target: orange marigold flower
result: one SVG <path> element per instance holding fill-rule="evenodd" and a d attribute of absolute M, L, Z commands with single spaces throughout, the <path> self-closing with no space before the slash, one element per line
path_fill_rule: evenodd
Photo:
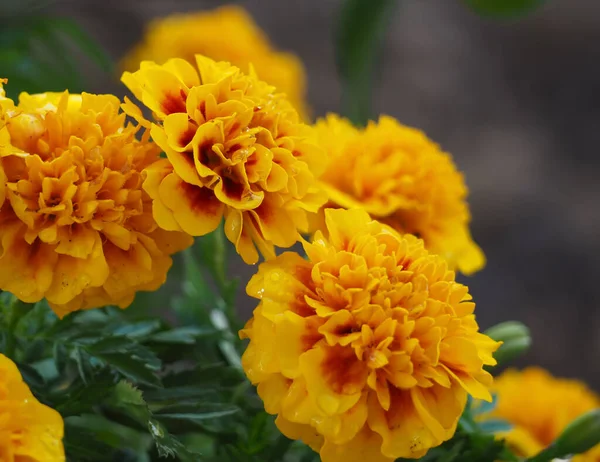
<path fill-rule="evenodd" d="M 319 140 L 330 156 L 328 168 L 321 179 L 330 197 L 327 207 L 364 208 L 373 218 L 388 224 L 400 232 L 413 234 L 423 239 L 427 249 L 447 259 L 451 266 L 466 274 L 470 274 L 480 269 L 485 263 L 485 258 L 479 247 L 473 242 L 469 230 L 470 215 L 466 197 L 468 192 L 462 175 L 456 168 L 450 155 L 441 151 L 439 147 L 418 130 L 401 125 L 394 118 L 383 116 L 376 122 L 370 122 L 364 130 L 352 126 L 350 122 L 335 115 L 330 115 L 315 124 Z"/>
<path fill-rule="evenodd" d="M 125 122 L 125 115 L 119 111 L 120 101 L 112 95 L 70 95 L 66 93 L 22 94 L 18 105 L 7 99 L 0 99 L 0 234 L 2 249 L 0 257 L 0 289 L 13 293 L 24 302 L 36 302 L 45 297 L 59 316 L 75 310 L 114 304 L 124 307 L 130 304 L 137 290 L 156 290 L 164 281 L 172 262 L 170 254 L 191 244 L 192 239 L 182 233 L 166 232 L 158 227 L 152 216 L 152 199 L 142 188 L 142 170 L 159 162 L 160 149 L 144 136 L 141 141 L 135 138 L 139 128 Z"/>
<path fill-rule="evenodd" d="M 481 399 L 491 399 L 488 389 L 493 379 L 482 366 L 496 364 L 492 354 L 500 344 L 479 332 L 473 311 L 475 306 L 466 287 L 456 282 L 444 259 L 426 251 L 421 240 L 409 235 L 402 237 L 391 228 L 371 219 L 364 210 L 327 209 L 324 214 L 329 238 L 317 231 L 312 243 L 304 242 L 308 261 L 295 253 L 287 252 L 261 265 L 247 287 L 247 293 L 261 301 L 241 335 L 251 339 L 241 361 L 251 382 L 257 384 L 267 412 L 278 415 L 275 423 L 287 437 L 301 439 L 321 454 L 323 462 L 391 462 L 400 457 L 418 458 L 453 435 L 466 402 L 467 393 Z"/>
<path fill-rule="evenodd" d="M 286 93 L 289 99 L 300 114 L 306 115 L 308 111 L 305 104 L 306 80 L 304 66 L 298 57 L 293 54 L 275 51 L 265 34 L 244 9 L 238 6 L 228 5 L 209 11 L 173 15 L 155 20 L 149 24 L 143 39 L 124 59 L 122 64 L 123 70 L 130 71 L 138 70 L 141 62 L 146 60 L 163 63 L 172 58 L 182 58 L 195 65 L 195 54 L 201 54 L 218 61 L 228 61 L 247 73 L 252 65 L 261 79 L 276 87 L 280 91 Z"/>
<path fill-rule="evenodd" d="M 503 418 L 513 425 L 513 429 L 499 436 L 505 437 L 508 443 L 519 456 L 532 457 L 555 440 L 572 421 L 585 413 L 600 407 L 600 398 L 583 383 L 576 380 L 556 378 L 550 375 L 546 370 L 536 367 L 529 367 L 522 371 L 507 370 L 495 380 L 494 389 L 498 396 L 498 403 L 493 416 Z M 600 444 L 586 453 L 574 457 L 572 462 L 600 462 Z"/>
<path fill-rule="evenodd" d="M 161 66 L 145 61 L 135 73 L 124 73 L 123 81 L 144 104 L 153 111 L 156 124 L 152 124 L 151 137 L 165 152 L 168 158 L 148 168 L 144 188 L 154 200 L 153 211 L 159 226 L 167 230 L 182 230 L 193 236 L 201 236 L 213 231 L 225 216 L 225 233 L 247 263 L 255 263 L 258 259 L 257 247 L 265 257 L 274 256 L 274 246 L 289 247 L 298 240 L 298 230 L 307 230 L 307 211 L 316 212 L 326 199 L 315 179 L 325 161 L 322 150 L 311 141 L 312 129 L 298 120 L 298 116 L 283 94 L 274 94 L 274 88 L 257 79 L 253 72 L 245 76 L 238 68 L 197 55 L 198 72 L 185 60 L 173 59 Z M 141 112 L 129 101 L 125 109 L 141 121 Z"/>
<path fill-rule="evenodd" d="M 64 428 L 62 417 L 54 410 L 38 402 L 22 379 L 20 372 L 12 361 L 5 356 L 0 354 L 0 459 L 4 462 L 65 462 L 65 455 L 62 441 Z"/>

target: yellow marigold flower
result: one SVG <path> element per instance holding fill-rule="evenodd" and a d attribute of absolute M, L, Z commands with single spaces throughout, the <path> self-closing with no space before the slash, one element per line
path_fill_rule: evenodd
<path fill-rule="evenodd" d="M 315 123 L 319 140 L 330 156 L 328 167 L 321 179 L 330 197 L 327 207 L 364 208 L 373 218 L 388 224 L 400 232 L 413 234 L 423 239 L 427 249 L 447 259 L 451 266 L 466 274 L 470 274 L 480 269 L 485 263 L 485 258 L 479 247 L 473 242 L 469 230 L 470 214 L 466 198 L 468 192 L 462 175 L 456 168 L 450 155 L 441 151 L 439 147 L 418 130 L 403 126 L 391 117 L 383 116 L 376 122 L 370 122 L 364 130 L 352 126 L 350 122 L 335 115 L 331 115 Z"/>
<path fill-rule="evenodd" d="M 0 258 L 0 288 L 12 293 L 25 302 L 35 302 L 45 297 L 59 316 L 75 310 L 114 304 L 124 307 L 130 304 L 137 290 L 156 290 L 164 281 L 172 262 L 170 254 L 191 244 L 192 239 L 182 233 L 166 232 L 158 227 L 152 216 L 152 199 L 142 188 L 142 170 L 159 162 L 160 149 L 144 136 L 141 141 L 135 138 L 139 127 L 125 124 L 125 114 L 119 111 L 120 101 L 112 95 L 70 95 L 66 92 L 35 95 L 22 94 L 18 106 L 10 100 L 0 100 L 0 207 L 0 236 L 2 247 Z"/>
<path fill-rule="evenodd" d="M 65 455 L 62 442 L 64 425 L 60 414 L 54 410 L 38 402 L 22 379 L 20 372 L 12 361 L 5 356 L 0 354 L 0 460 L 4 462 L 65 462 Z"/>
<path fill-rule="evenodd" d="M 267 412 L 278 415 L 276 423 L 285 436 L 304 441 L 319 452 L 324 462 L 393 462 L 397 457 L 418 458 L 453 435 L 466 402 L 467 393 L 489 401 L 492 378 L 482 367 L 495 364 L 492 354 L 500 344 L 479 332 L 473 311 L 475 306 L 466 287 L 457 283 L 443 258 L 427 253 L 421 240 L 409 235 L 402 237 L 391 228 L 371 219 L 364 210 L 327 209 L 324 214 L 329 238 L 317 231 L 312 243 L 304 242 L 308 261 L 295 253 L 287 252 L 261 265 L 247 287 L 247 293 L 261 301 L 240 336 L 251 339 L 241 361 L 251 382 L 257 384 Z"/>
<path fill-rule="evenodd" d="M 600 398 L 583 383 L 575 380 L 555 378 L 542 368 L 530 367 L 522 371 L 507 370 L 495 380 L 494 389 L 498 396 L 498 404 L 493 416 L 503 418 L 513 425 L 513 429 L 507 433 L 502 435 L 516 452 L 523 457 L 532 457 L 553 442 L 573 420 L 589 411 L 600 408 Z M 586 453 L 573 458 L 573 462 L 600 462 L 600 444 Z"/>
<path fill-rule="evenodd" d="M 247 73 L 253 65 L 259 77 L 285 94 L 302 116 L 307 114 L 305 103 L 306 81 L 305 72 L 302 62 L 295 55 L 274 50 L 266 35 L 242 7 L 227 5 L 214 10 L 194 13 L 178 14 L 155 20 L 149 24 L 142 42 L 135 47 L 123 61 L 122 66 L 125 71 L 133 71 L 139 68 L 140 62 L 148 60 L 162 64 L 171 58 L 182 58 L 195 65 L 195 54 L 201 54 L 218 61 L 228 61 Z"/>
<path fill-rule="evenodd" d="M 153 111 L 157 124 L 152 124 L 151 137 L 165 152 L 168 158 L 148 168 L 144 188 L 154 200 L 153 211 L 159 226 L 167 230 L 182 230 L 193 236 L 201 236 L 213 231 L 225 216 L 225 233 L 247 263 L 255 263 L 258 259 L 257 247 L 265 257 L 274 256 L 274 246 L 289 247 L 298 240 L 298 230 L 307 230 L 307 211 L 316 212 L 326 199 L 315 179 L 324 163 L 324 153 L 311 140 L 312 128 L 298 121 L 298 116 L 283 94 L 274 94 L 274 88 L 261 81 L 252 73 L 245 75 L 237 67 L 196 55 L 199 72 L 185 60 L 173 59 L 161 66 L 145 61 L 135 73 L 124 73 L 123 81 L 144 104 Z M 141 112 L 129 101 L 126 110 L 141 121 Z"/>

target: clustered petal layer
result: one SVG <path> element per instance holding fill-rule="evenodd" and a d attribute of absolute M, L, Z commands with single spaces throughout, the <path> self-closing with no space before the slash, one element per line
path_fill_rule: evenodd
<path fill-rule="evenodd" d="M 492 354 L 500 345 L 479 332 L 468 288 L 456 282 L 443 258 L 427 253 L 421 240 L 409 235 L 402 237 L 390 227 L 373 220 L 362 210 L 327 209 L 325 215 L 328 239 L 318 230 L 312 243 L 304 243 L 308 261 L 289 251 L 263 264 L 247 286 L 247 293 L 261 301 L 241 335 L 251 340 L 241 362 L 250 380 L 256 385 L 268 413 L 278 414 L 276 422 L 281 431 L 290 438 L 301 439 L 319 452 L 324 462 L 391 462 L 400 457 L 418 458 L 453 435 L 468 393 L 477 398 L 490 399 L 491 376 L 482 366 L 495 364 Z"/>
<path fill-rule="evenodd" d="M 298 57 L 290 53 L 280 52 L 274 49 L 265 34 L 244 9 L 238 6 L 228 5 L 213 10 L 194 13 L 176 14 L 155 20 L 149 24 L 143 39 L 123 61 L 124 70 L 133 71 L 139 68 L 140 62 L 150 60 L 161 64 L 172 58 L 182 58 L 195 65 L 195 54 L 202 54 L 215 60 L 230 62 L 245 72 L 250 72 L 250 66 L 254 67 L 259 77 L 286 94 L 291 102 L 301 115 L 307 115 L 305 103 L 306 79 L 304 67 Z"/>
<path fill-rule="evenodd" d="M 120 101 L 112 95 L 70 95 L 66 93 L 22 94 L 18 105 L 2 96 L 0 100 L 0 270 L 0 288 L 10 292 L 25 302 L 36 302 L 45 297 L 59 317 L 71 311 L 113 304 L 124 307 L 130 304 L 137 290 L 156 290 L 164 281 L 172 261 L 169 255 L 191 244 L 191 238 L 181 233 L 164 231 L 158 227 L 152 216 L 152 200 L 142 189 L 142 170 L 159 161 L 160 150 L 145 137 L 141 141 L 135 138 L 139 127 L 125 124 L 125 114 L 119 111 Z"/>
<path fill-rule="evenodd" d="M 325 161 L 322 151 L 310 139 L 312 132 L 310 127 L 300 122 L 297 114 L 283 94 L 274 94 L 274 88 L 257 79 L 253 73 L 245 75 L 236 67 L 197 55 L 198 72 L 191 64 L 181 59 L 173 59 L 161 66 L 144 61 L 139 71 L 123 74 L 123 80 L 139 100 L 153 111 L 156 124 L 152 124 L 151 137 L 165 151 L 167 158 L 147 169 L 147 178 L 143 186 L 153 199 L 154 216 L 160 226 L 167 230 L 181 230 L 193 236 L 201 236 L 213 231 L 225 216 L 225 233 L 247 263 L 255 263 L 258 259 L 257 247 L 265 257 L 274 256 L 274 246 L 289 247 L 298 241 L 298 231 L 308 229 L 307 212 L 316 212 L 326 200 L 315 179 Z M 129 102 L 129 113 L 141 120 L 141 112 Z"/>
<path fill-rule="evenodd" d="M 450 155 L 441 151 L 439 147 L 418 130 L 401 125 L 391 117 L 383 116 L 376 122 L 370 122 L 365 129 L 354 128 L 348 120 L 330 114 L 327 118 L 319 120 L 315 125 L 319 141 L 329 153 L 329 165 L 321 179 L 330 197 L 327 207 L 364 208 L 373 218 L 388 224 L 400 232 L 413 234 L 423 239 L 427 249 L 447 259 L 451 266 L 466 274 L 479 270 L 485 263 L 484 254 L 472 240 L 469 229 L 470 215 L 466 197 L 468 192 L 462 175 L 456 168 Z"/>
<path fill-rule="evenodd" d="M 532 457 L 552 443 L 574 419 L 586 413 L 600 407 L 600 398 L 583 383 L 576 380 L 556 378 L 543 369 L 536 367 L 530 367 L 521 371 L 507 370 L 495 380 L 494 389 L 498 397 L 498 404 L 493 415 L 506 420 L 513 425 L 513 429 L 502 435 L 517 454 L 524 457 Z M 600 444 L 589 451 L 574 457 L 572 462 L 600 462 Z"/>
<path fill-rule="evenodd" d="M 65 462 L 65 455 L 62 442 L 64 427 L 60 414 L 54 410 L 38 402 L 24 382 L 15 364 L 4 355 L 0 355 L 0 460 L 4 462 Z"/>

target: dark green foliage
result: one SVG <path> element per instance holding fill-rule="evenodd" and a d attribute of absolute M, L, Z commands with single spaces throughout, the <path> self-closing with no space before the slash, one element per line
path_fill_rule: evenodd
<path fill-rule="evenodd" d="M 0 9 L 0 78 L 9 78 L 9 85 L 5 87 L 9 97 L 15 98 L 23 91 L 34 93 L 50 91 L 63 91 L 67 89 L 73 93 L 87 90 L 82 72 L 92 62 L 99 71 L 112 73 L 112 62 L 100 45 L 93 40 L 82 27 L 70 19 L 50 16 L 43 13 L 44 2 L 32 0 L 23 1 L 3 0 Z"/>
<path fill-rule="evenodd" d="M 543 5 L 547 0 L 463 0 L 471 9 L 483 16 L 499 18 L 515 18 L 531 12 Z"/>
<path fill-rule="evenodd" d="M 342 5 L 339 15 L 336 31 L 336 59 L 343 90 L 342 101 L 345 115 L 357 125 L 364 125 L 372 115 L 371 100 L 376 66 L 387 26 L 391 21 L 398 0 L 346 0 Z"/>

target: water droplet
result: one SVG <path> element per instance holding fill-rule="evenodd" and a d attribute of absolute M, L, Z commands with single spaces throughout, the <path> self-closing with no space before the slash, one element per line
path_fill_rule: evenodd
<path fill-rule="evenodd" d="M 148 425 L 149 429 L 153 435 L 162 438 L 164 437 L 164 432 L 160 426 L 156 425 L 153 421 L 149 421 Z"/>

